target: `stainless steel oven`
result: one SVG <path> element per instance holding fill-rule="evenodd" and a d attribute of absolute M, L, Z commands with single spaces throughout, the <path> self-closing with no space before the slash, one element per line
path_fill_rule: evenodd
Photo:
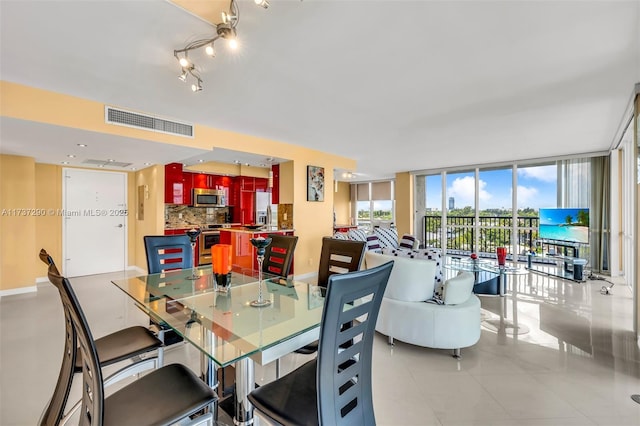
<path fill-rule="evenodd" d="M 220 230 L 203 230 L 200 235 L 199 240 L 199 265 L 212 264 L 211 251 L 212 246 L 220 243 Z"/>

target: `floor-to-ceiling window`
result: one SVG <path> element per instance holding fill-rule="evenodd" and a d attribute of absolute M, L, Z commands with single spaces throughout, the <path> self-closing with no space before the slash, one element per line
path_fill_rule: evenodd
<path fill-rule="evenodd" d="M 354 184 L 355 190 L 351 192 L 355 194 L 355 207 L 358 227 L 363 229 L 370 230 L 375 226 L 389 227 L 394 223 L 395 219 L 393 185 L 393 181 L 380 181 Z"/>
<path fill-rule="evenodd" d="M 473 170 L 450 173 L 445 173 L 446 185 L 445 201 L 446 203 L 446 247 L 448 252 L 470 252 L 475 251 L 475 233 L 476 205 L 475 172 Z"/>

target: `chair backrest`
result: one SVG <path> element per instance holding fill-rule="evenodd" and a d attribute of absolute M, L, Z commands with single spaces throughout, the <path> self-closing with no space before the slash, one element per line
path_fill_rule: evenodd
<path fill-rule="evenodd" d="M 298 240 L 298 236 L 291 236 L 276 234 L 268 235 L 272 240 L 270 245 L 266 247 L 265 257 L 263 263 L 263 272 L 281 276 L 281 277 L 286 278 L 289 274 L 293 258 L 293 254 Z"/>
<path fill-rule="evenodd" d="M 65 326 L 65 343 L 62 362 L 58 378 L 53 395 L 39 422 L 39 426 L 55 426 L 59 425 L 63 417 L 65 409 L 72 383 L 76 361 L 76 356 L 77 338 L 70 314 L 66 308 L 64 308 Z M 53 260 L 45 250 L 41 249 L 39 256 L 42 261 L 48 265 L 48 272 L 56 275 L 60 275 L 58 270 Z M 51 281 L 59 292 L 61 300 L 63 299 L 63 290 L 60 283 Z"/>
<path fill-rule="evenodd" d="M 393 260 L 383 265 L 371 269 L 344 274 L 336 274 L 329 277 L 329 283 L 322 318 L 317 361 L 318 367 L 316 372 L 319 424 L 344 425 L 375 425 L 375 418 L 373 409 L 371 372 L 372 362 L 372 349 L 375 327 L 384 292 L 393 266 Z M 349 323 L 353 323 L 352 327 L 342 327 Z M 350 341 L 354 342 L 342 350 Z"/>
<path fill-rule="evenodd" d="M 363 259 L 366 246 L 366 241 L 339 240 L 329 237 L 324 237 L 322 241 L 322 245 L 317 284 L 323 287 L 327 287 L 329 277 L 334 274 L 338 274 L 355 271 L 359 270 Z"/>
<path fill-rule="evenodd" d="M 49 280 L 59 289 L 66 317 L 67 313 L 71 321 L 66 323 L 67 334 L 75 333 L 82 359 L 82 393 L 79 426 L 103 425 L 104 409 L 104 396 L 103 379 L 95 344 L 85 316 L 74 292 L 68 280 L 55 272 L 50 264 L 48 275 Z M 62 369 L 73 368 L 76 359 L 67 367 L 71 357 L 64 356 Z M 54 393 L 53 399 L 59 397 Z M 72 379 L 72 374 L 69 378 L 70 383 Z"/>
<path fill-rule="evenodd" d="M 148 271 L 149 275 L 163 272 L 168 270 L 192 268 L 193 256 L 190 240 L 187 235 L 162 235 L 160 236 L 144 236 L 144 240 Z"/>

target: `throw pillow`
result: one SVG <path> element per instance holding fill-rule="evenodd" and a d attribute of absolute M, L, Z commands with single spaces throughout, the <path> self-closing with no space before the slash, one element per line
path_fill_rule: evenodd
<path fill-rule="evenodd" d="M 393 228 L 389 228 L 375 227 L 374 230 L 374 235 L 378 236 L 382 246 L 391 248 L 395 249 L 398 248 L 398 238 L 397 229 Z"/>
<path fill-rule="evenodd" d="M 360 229 L 350 229 L 348 232 L 348 236 L 350 240 L 367 242 L 367 235 L 365 231 Z"/>
<path fill-rule="evenodd" d="M 443 292 L 442 299 L 445 305 L 454 305 L 466 302 L 469 298 L 473 290 L 475 278 L 474 274 L 472 272 L 464 271 L 460 271 L 456 277 L 446 280 L 443 287 Z"/>
<path fill-rule="evenodd" d="M 409 234 L 403 234 L 402 238 L 400 240 L 399 244 L 399 248 L 404 249 L 413 250 L 415 245 L 416 239 L 413 235 Z"/>
<path fill-rule="evenodd" d="M 378 253 L 382 253 L 382 248 L 380 244 L 380 242 L 377 236 L 375 235 L 369 235 L 371 236 L 367 236 L 367 250 L 372 251 Z"/>
<path fill-rule="evenodd" d="M 344 240 L 348 240 L 349 238 L 347 233 L 341 232 L 335 232 L 333 236 L 334 239 Z"/>

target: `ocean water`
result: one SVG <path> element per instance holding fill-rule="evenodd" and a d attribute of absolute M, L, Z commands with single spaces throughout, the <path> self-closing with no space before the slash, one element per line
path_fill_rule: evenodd
<path fill-rule="evenodd" d="M 587 244 L 589 241 L 589 228 L 582 226 L 569 226 L 547 225 L 540 224 L 539 227 L 539 238 L 583 243 Z"/>

